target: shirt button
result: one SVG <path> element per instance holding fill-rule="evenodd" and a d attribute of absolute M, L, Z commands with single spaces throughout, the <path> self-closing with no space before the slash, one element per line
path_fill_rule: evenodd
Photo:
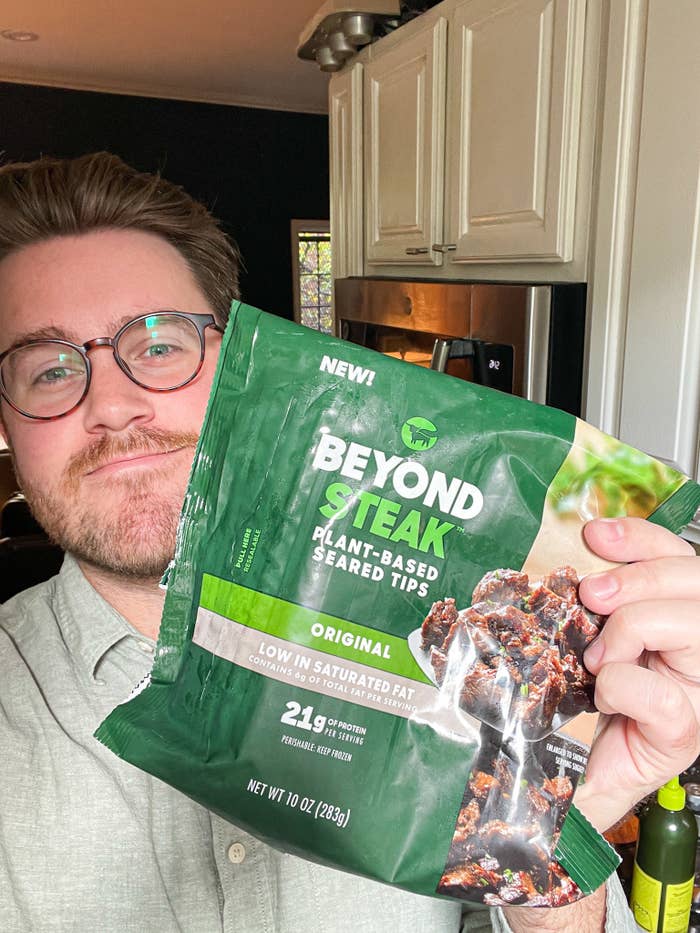
<path fill-rule="evenodd" d="M 147 642 L 142 641 L 138 641 L 137 643 L 139 647 L 144 653 L 149 654 L 154 654 L 154 646 Z"/>
<path fill-rule="evenodd" d="M 229 861 L 234 864 L 240 864 L 246 859 L 246 850 L 244 845 L 240 843 L 234 843 L 229 846 L 227 853 Z"/>

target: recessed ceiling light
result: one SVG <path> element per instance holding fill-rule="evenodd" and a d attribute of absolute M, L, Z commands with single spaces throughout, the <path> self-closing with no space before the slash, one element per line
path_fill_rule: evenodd
<path fill-rule="evenodd" d="M 39 35 L 33 32 L 25 30 L 16 30 L 8 29 L 0 32 L 2 37 L 11 41 L 22 42 L 29 42 L 39 40 Z"/>

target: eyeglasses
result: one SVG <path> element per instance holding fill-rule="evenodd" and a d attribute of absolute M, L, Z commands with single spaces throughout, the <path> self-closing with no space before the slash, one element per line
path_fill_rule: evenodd
<path fill-rule="evenodd" d="M 205 353 L 205 329 L 210 326 L 220 331 L 212 315 L 163 310 L 135 318 L 124 325 L 113 338 L 105 337 L 96 338 L 81 345 L 58 339 L 34 340 L 0 354 L 0 393 L 13 408 L 27 417 L 42 420 L 52 420 L 68 414 L 81 404 L 90 389 L 91 365 L 87 352 L 97 347 L 110 346 L 116 362 L 128 378 L 145 389 L 162 392 L 178 389 L 192 381 L 201 369 Z"/>

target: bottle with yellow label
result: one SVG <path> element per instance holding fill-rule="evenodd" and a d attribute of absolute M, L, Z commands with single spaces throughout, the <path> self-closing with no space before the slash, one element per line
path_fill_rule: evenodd
<path fill-rule="evenodd" d="M 637 925 L 651 933 L 687 933 L 695 873 L 695 858 L 698 830 L 694 815 L 686 806 L 685 791 L 676 777 L 660 788 L 655 799 L 640 813 L 640 827 L 634 866 L 630 902 Z"/>

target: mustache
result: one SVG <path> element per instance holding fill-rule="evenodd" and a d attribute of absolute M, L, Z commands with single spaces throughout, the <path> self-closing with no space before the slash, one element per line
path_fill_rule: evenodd
<path fill-rule="evenodd" d="M 178 432 L 152 428 L 134 427 L 125 436 L 104 436 L 99 438 L 72 457 L 67 466 L 64 473 L 65 478 L 70 485 L 75 486 L 83 476 L 114 460 L 136 453 L 150 454 L 165 453 L 179 448 L 196 446 L 199 436 L 197 432 Z"/>

